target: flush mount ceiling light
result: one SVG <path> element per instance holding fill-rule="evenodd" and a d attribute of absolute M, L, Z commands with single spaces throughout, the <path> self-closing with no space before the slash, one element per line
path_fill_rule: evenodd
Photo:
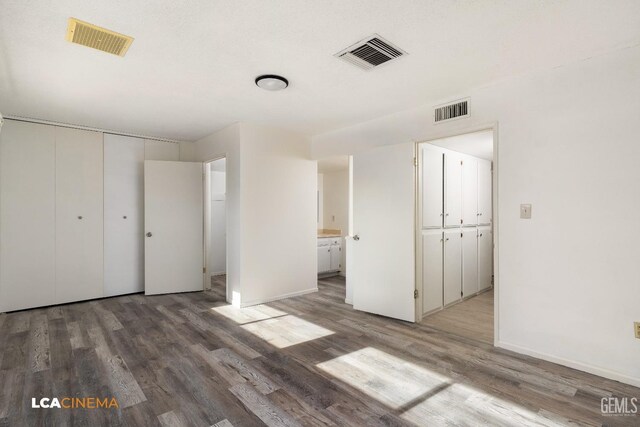
<path fill-rule="evenodd" d="M 255 84 L 259 87 L 263 89 L 271 91 L 275 91 L 282 90 L 288 87 L 288 81 L 286 78 L 276 75 L 260 75 L 255 80 Z"/>

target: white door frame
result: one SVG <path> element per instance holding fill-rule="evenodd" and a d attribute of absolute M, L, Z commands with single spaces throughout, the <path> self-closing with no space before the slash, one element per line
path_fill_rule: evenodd
<path fill-rule="evenodd" d="M 499 310 L 500 298 L 499 249 L 499 189 L 498 185 L 499 179 L 499 153 L 498 149 L 499 143 L 498 121 L 483 125 L 464 128 L 463 130 L 444 132 L 428 139 L 416 143 L 418 147 L 422 144 L 430 144 L 434 141 L 446 138 L 489 130 L 493 131 L 493 162 L 492 197 L 492 216 L 493 242 L 494 302 L 494 347 L 500 341 L 499 336 Z M 419 192 L 420 188 L 419 184 L 421 163 L 420 156 L 416 155 L 418 163 L 418 170 L 416 174 L 416 199 L 415 228 L 416 232 L 415 236 L 416 272 L 416 288 L 421 296 L 423 291 L 422 286 L 422 250 L 420 242 L 421 233 L 420 224 L 420 218 L 421 200 Z M 416 322 L 422 321 L 422 298 L 420 297 L 415 300 L 416 306 Z M 416 149 L 416 153 L 420 152 Z"/>
<path fill-rule="evenodd" d="M 211 194 L 210 181 L 208 172 L 209 164 L 215 161 L 228 158 L 225 153 L 205 161 L 203 161 L 203 182 L 204 199 L 203 207 L 204 209 L 203 222 L 204 220 L 203 229 L 204 234 L 203 239 L 203 244 L 204 264 L 205 268 L 203 274 L 203 289 L 207 290 L 211 288 L 211 281 L 209 275 L 209 267 L 208 263 L 209 255 L 207 249 L 207 242 L 210 237 L 211 231 L 210 221 L 211 211 Z M 225 251 L 227 255 L 225 269 L 225 274 L 228 274 L 228 237 L 225 241 Z M 228 227 L 228 217 L 227 219 L 228 208 L 225 197 L 225 232 Z M 230 301 L 228 281 L 226 279 L 225 290 L 226 300 Z M 227 172 L 225 169 L 225 195 L 227 191 Z"/>

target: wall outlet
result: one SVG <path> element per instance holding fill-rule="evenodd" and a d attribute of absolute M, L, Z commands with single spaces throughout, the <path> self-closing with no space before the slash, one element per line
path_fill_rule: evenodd
<path fill-rule="evenodd" d="M 521 204 L 520 207 L 520 218 L 523 219 L 531 219 L 531 213 L 532 205 L 530 204 Z"/>
<path fill-rule="evenodd" d="M 640 322 L 634 322 L 635 337 L 639 339 L 640 339 Z"/>

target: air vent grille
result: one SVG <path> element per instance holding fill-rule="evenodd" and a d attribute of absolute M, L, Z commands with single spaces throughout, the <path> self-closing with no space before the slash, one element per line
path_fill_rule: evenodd
<path fill-rule="evenodd" d="M 69 18 L 66 40 L 78 44 L 103 51 L 109 53 L 120 56 L 124 56 L 133 41 L 132 37 L 120 34 L 73 18 Z"/>
<path fill-rule="evenodd" d="M 435 123 L 440 122 L 457 118 L 468 116 L 469 112 L 468 107 L 468 100 L 463 100 L 465 101 L 461 101 L 435 108 Z"/>
<path fill-rule="evenodd" d="M 374 35 L 363 40 L 336 54 L 335 56 L 344 60 L 363 69 L 368 70 L 407 54 L 406 52 L 388 42 L 375 33 Z"/>

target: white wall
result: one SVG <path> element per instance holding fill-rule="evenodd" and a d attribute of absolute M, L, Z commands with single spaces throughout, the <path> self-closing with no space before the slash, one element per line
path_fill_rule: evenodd
<path fill-rule="evenodd" d="M 196 142 L 195 159 L 203 161 L 226 155 L 227 191 L 227 238 L 228 244 L 227 279 L 234 304 L 248 305 L 317 290 L 316 228 L 317 163 L 309 158 L 309 140 L 295 133 L 242 123 L 238 123 Z"/>
<path fill-rule="evenodd" d="M 497 289 L 499 328 L 496 338 L 497 345 L 640 386 L 640 341 L 634 338 L 632 324 L 640 319 L 640 281 L 638 273 L 640 222 L 637 218 L 640 207 L 637 185 L 640 175 L 640 47 L 613 52 L 556 69 L 510 79 L 450 98 L 470 97 L 471 117 L 437 125 L 433 123 L 432 106 L 448 100 L 434 100 L 423 106 L 314 138 L 312 148 L 314 158 L 352 153 L 374 146 L 432 139 L 478 129 L 497 122 L 499 140 L 497 153 L 498 222 L 497 226 L 498 252 Z M 533 203 L 533 218 L 525 221 L 519 218 L 519 203 Z"/>
<path fill-rule="evenodd" d="M 317 179 L 317 162 L 310 159 L 310 140 L 298 134 L 251 124 L 242 124 L 241 131 L 242 146 L 243 250 L 242 305 L 247 305 L 273 299 L 317 290 L 317 238 L 316 221 L 317 197 L 316 193 Z"/>
<path fill-rule="evenodd" d="M 323 187 L 324 183 L 323 174 L 318 172 L 317 177 L 317 229 L 324 229 L 324 214 L 323 216 L 324 208 L 324 189 Z"/>
<path fill-rule="evenodd" d="M 326 173 L 323 174 L 323 220 L 324 228 L 329 229 L 341 229 L 343 239 L 348 234 L 349 194 L 349 171 L 341 171 Z M 346 276 L 346 253 L 344 239 L 343 241 L 342 259 L 341 263 L 342 267 L 340 275 Z"/>

